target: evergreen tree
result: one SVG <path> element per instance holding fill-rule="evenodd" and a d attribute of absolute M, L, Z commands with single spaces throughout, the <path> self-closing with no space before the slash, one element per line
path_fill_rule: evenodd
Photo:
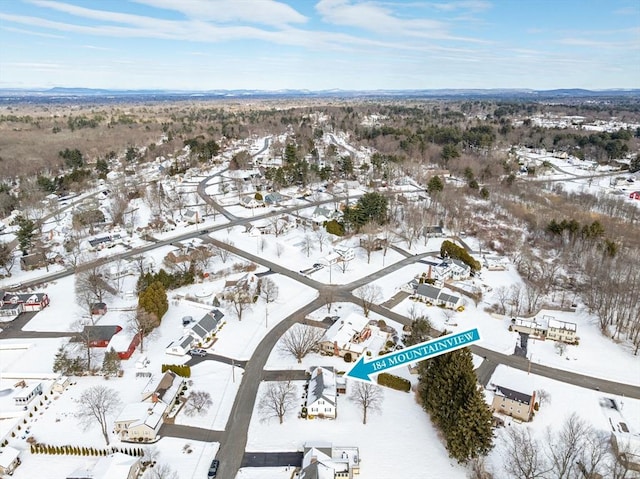
<path fill-rule="evenodd" d="M 168 301 L 165 288 L 160 281 L 155 281 L 140 293 L 139 298 L 138 306 L 147 312 L 156 316 L 157 320 L 160 321 L 168 309 Z"/>
<path fill-rule="evenodd" d="M 53 372 L 58 373 L 65 374 L 65 375 L 69 373 L 71 368 L 71 359 L 68 357 L 64 346 L 60 346 L 55 356 L 54 361 L 53 368 Z"/>
<path fill-rule="evenodd" d="M 107 376 L 116 376 L 121 368 L 121 360 L 117 352 L 112 348 L 105 353 L 103 361 L 102 368 L 103 373 Z"/>
<path fill-rule="evenodd" d="M 36 225 L 34 221 L 22 216 L 17 216 L 13 222 L 19 228 L 16 234 L 20 250 L 22 251 L 23 255 L 26 255 L 32 247 L 36 233 Z"/>
<path fill-rule="evenodd" d="M 471 352 L 467 347 L 420 363 L 420 394 L 424 408 L 430 415 L 435 426 L 441 430 L 447 442 L 447 449 L 452 457 L 462 463 L 486 453 L 492 446 L 491 412 L 477 386 L 477 381 L 473 367 Z"/>

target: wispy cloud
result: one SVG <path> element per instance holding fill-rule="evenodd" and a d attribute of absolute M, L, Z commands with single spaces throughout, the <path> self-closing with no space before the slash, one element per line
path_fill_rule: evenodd
<path fill-rule="evenodd" d="M 412 37 L 443 40 L 443 39 L 481 43 L 489 43 L 483 40 L 456 36 L 449 33 L 449 25 L 443 22 L 426 18 L 404 18 L 395 14 L 392 9 L 378 3 L 367 1 L 339 0 L 320 0 L 316 5 L 316 9 L 324 21 L 331 24 L 358 28 L 375 33 L 392 34 L 402 37 Z"/>
<path fill-rule="evenodd" d="M 276 26 L 305 23 L 308 19 L 290 6 L 284 3 L 272 0 L 185 0 L 178 2 L 174 0 L 134 0 L 135 2 L 158 8 L 180 12 L 189 18 L 218 23 L 226 23 L 238 21 L 246 23 L 253 23 Z"/>
<path fill-rule="evenodd" d="M 29 30 L 13 27 L 6 26 L 2 26 L 0 29 L 7 31 L 23 34 L 48 38 L 56 38 L 61 39 L 66 38 L 62 35 L 55 34 L 40 32 Z"/>

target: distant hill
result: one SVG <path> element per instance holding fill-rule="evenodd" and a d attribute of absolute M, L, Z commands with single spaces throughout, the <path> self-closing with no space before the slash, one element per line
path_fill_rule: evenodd
<path fill-rule="evenodd" d="M 4 101 L 50 103 L 75 101 L 80 102 L 156 101 L 199 99 L 260 98 L 380 98 L 401 98 L 466 99 L 523 100 L 609 98 L 631 98 L 640 99 L 640 89 L 619 89 L 601 90 L 571 89 L 538 90 L 526 89 L 429 89 L 399 90 L 369 90 L 365 91 L 333 89 L 316 91 L 296 89 L 270 90 L 254 90 L 250 89 L 230 90 L 185 91 L 177 90 L 128 90 L 56 87 L 49 89 L 0 89 L 0 99 Z"/>

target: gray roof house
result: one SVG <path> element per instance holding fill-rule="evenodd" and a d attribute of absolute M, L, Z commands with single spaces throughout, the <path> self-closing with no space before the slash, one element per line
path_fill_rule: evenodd
<path fill-rule="evenodd" d="M 335 418 L 337 414 L 337 402 L 336 379 L 334 370 L 330 367 L 316 367 L 311 369 L 311 376 L 308 385 L 306 404 L 308 415 L 323 418 Z"/>
<path fill-rule="evenodd" d="M 219 309 L 213 309 L 213 310 L 204 315 L 201 319 L 190 327 L 189 333 L 196 339 L 200 341 L 204 341 L 208 337 L 216 332 L 224 315 Z"/>

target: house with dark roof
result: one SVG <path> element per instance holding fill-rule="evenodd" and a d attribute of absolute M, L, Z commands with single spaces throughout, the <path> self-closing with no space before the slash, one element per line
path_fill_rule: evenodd
<path fill-rule="evenodd" d="M 87 325 L 83 327 L 83 331 L 77 335 L 71 338 L 71 342 L 83 342 L 88 341 L 89 347 L 98 347 L 103 348 L 107 347 L 114 336 L 122 330 L 122 327 L 118 325 Z"/>
<path fill-rule="evenodd" d="M 190 329 L 189 333 L 196 341 L 203 342 L 209 339 L 212 335 L 216 333 L 220 325 L 221 319 L 225 316 L 219 309 L 214 309 L 207 313 L 198 321 L 189 328 Z"/>
<path fill-rule="evenodd" d="M 24 312 L 33 312 L 40 311 L 49 305 L 50 299 L 46 293 L 7 293 L 3 295 L 2 303 L 22 304 Z"/>
<path fill-rule="evenodd" d="M 517 419 L 527 422 L 531 420 L 533 416 L 535 400 L 535 390 L 530 394 L 507 388 L 503 386 L 496 385 L 492 405 L 493 410 L 500 413 L 505 414 Z"/>
<path fill-rule="evenodd" d="M 461 304 L 461 298 L 458 296 L 444 292 L 443 289 L 434 286 L 427 283 L 418 283 L 415 287 L 415 294 L 425 301 L 438 306 L 443 306 L 447 308 L 454 309 L 458 308 Z"/>
<path fill-rule="evenodd" d="M 306 403 L 307 413 L 308 417 L 328 418 L 335 419 L 337 415 L 337 401 L 336 378 L 333 368 L 327 367 L 315 367 L 311 369 L 311 378 L 309 379 Z"/>

